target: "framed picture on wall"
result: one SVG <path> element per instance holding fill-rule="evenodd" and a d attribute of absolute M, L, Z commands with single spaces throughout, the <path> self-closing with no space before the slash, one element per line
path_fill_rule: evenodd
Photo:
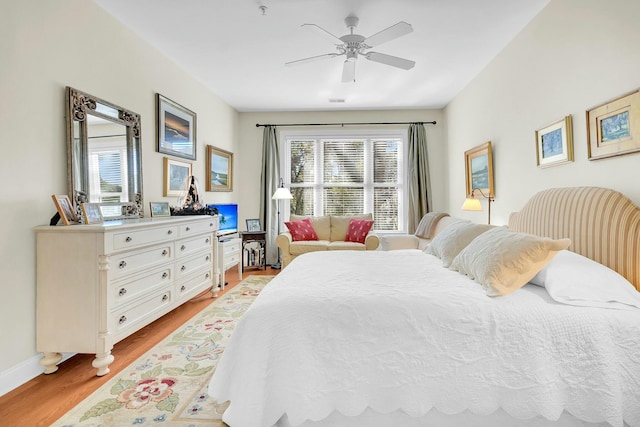
<path fill-rule="evenodd" d="M 573 153 L 572 116 L 570 115 L 564 118 L 544 127 L 544 128 L 535 131 L 537 152 L 537 165 L 542 168 L 570 162 L 574 160 Z"/>
<path fill-rule="evenodd" d="M 640 151 L 640 90 L 632 93 L 587 111 L 588 137 L 588 160 L 593 160 L 626 154 Z"/>
<path fill-rule="evenodd" d="M 493 174 L 492 151 L 491 141 L 465 151 L 466 192 L 466 196 L 472 194 L 473 190 L 477 189 L 489 197 L 495 198 Z"/>
<path fill-rule="evenodd" d="M 206 164 L 207 174 L 206 191 L 232 191 L 233 187 L 233 153 L 225 150 L 208 145 L 207 148 L 207 155 Z"/>
<path fill-rule="evenodd" d="M 157 150 L 161 153 L 193 160 L 196 160 L 196 113 L 157 93 Z"/>
<path fill-rule="evenodd" d="M 191 163 L 183 162 L 164 157 L 164 196 L 174 197 L 178 197 L 187 190 L 188 177 L 192 175 L 192 167 Z"/>

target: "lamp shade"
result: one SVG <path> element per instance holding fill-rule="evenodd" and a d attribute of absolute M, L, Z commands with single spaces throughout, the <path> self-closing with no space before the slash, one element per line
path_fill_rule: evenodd
<path fill-rule="evenodd" d="M 277 200 L 288 199 L 292 199 L 293 197 L 291 193 L 288 188 L 283 187 L 279 187 L 275 192 L 272 197 L 272 199 Z"/>
<path fill-rule="evenodd" d="M 483 211 L 482 206 L 479 199 L 473 198 L 466 198 L 465 201 L 462 206 L 462 210 L 473 211 Z"/>

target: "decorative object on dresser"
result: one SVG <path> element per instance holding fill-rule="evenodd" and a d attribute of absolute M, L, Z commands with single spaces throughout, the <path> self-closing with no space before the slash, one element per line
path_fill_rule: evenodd
<path fill-rule="evenodd" d="M 293 197 L 289 189 L 284 187 L 284 183 L 282 178 L 280 178 L 280 185 L 273 194 L 272 199 L 276 201 L 277 207 L 277 235 L 280 235 L 280 200 L 289 200 L 293 198 Z M 282 267 L 281 258 L 280 248 L 278 244 L 278 256 L 276 264 L 273 264 L 271 267 L 275 269 L 279 269 Z"/>
<path fill-rule="evenodd" d="M 492 149 L 491 141 L 473 148 L 469 150 L 465 151 L 466 190 L 466 195 L 470 195 L 473 189 L 479 189 L 490 197 L 495 197 L 493 174 Z"/>
<path fill-rule="evenodd" d="M 157 114 L 157 151 L 161 153 L 192 160 L 196 160 L 196 113 L 169 99 L 159 94 L 156 94 Z"/>
<path fill-rule="evenodd" d="M 542 168 L 570 162 L 573 162 L 574 158 L 572 123 L 572 116 L 569 115 L 562 119 L 535 131 L 537 151 L 537 165 Z"/>
<path fill-rule="evenodd" d="M 233 153 L 207 144 L 207 157 L 206 162 L 207 176 L 206 191 L 233 191 Z"/>
<path fill-rule="evenodd" d="M 82 203 L 100 203 L 102 216 L 108 219 L 144 217 L 142 182 L 141 121 L 139 114 L 67 86 L 66 91 L 66 107 L 68 170 L 68 191 L 77 214 L 79 214 Z"/>
<path fill-rule="evenodd" d="M 482 211 L 483 209 L 481 204 L 480 199 L 476 198 L 476 192 L 480 193 L 481 197 L 487 200 L 488 214 L 488 220 L 487 224 L 491 224 L 490 218 L 491 210 L 491 203 L 496 200 L 490 195 L 485 193 L 478 188 L 473 188 L 471 192 L 467 197 L 464 202 L 461 208 L 462 210 L 473 211 Z"/>
<path fill-rule="evenodd" d="M 169 203 L 167 202 L 150 202 L 150 207 L 151 217 L 166 217 L 171 215 L 170 210 Z"/>
<path fill-rule="evenodd" d="M 52 219 L 52 224 L 53 222 L 57 223 L 59 219 L 62 219 L 64 225 L 72 225 L 78 223 L 78 218 L 71 202 L 71 201 L 67 195 L 51 195 L 57 210 L 57 214 Z"/>
<path fill-rule="evenodd" d="M 82 210 L 83 218 L 85 224 L 94 224 L 103 222 L 103 217 L 100 209 L 100 205 L 96 203 L 83 203 L 81 206 Z"/>
<path fill-rule="evenodd" d="M 640 151 L 640 90 L 629 94 L 587 111 L 588 141 L 588 154 L 589 160 L 593 160 L 636 152 Z"/>
<path fill-rule="evenodd" d="M 170 197 L 179 197 L 184 195 L 188 188 L 189 178 L 192 174 L 192 164 L 164 157 L 164 190 L 163 195 Z"/>
<path fill-rule="evenodd" d="M 266 269 L 266 231 L 248 231 L 246 232 L 240 232 L 242 243 L 242 271 L 248 268 Z"/>
<path fill-rule="evenodd" d="M 35 229 L 37 237 L 37 351 L 45 353 L 40 363 L 45 367 L 45 373 L 55 372 L 64 352 L 97 354 L 93 364 L 99 376 L 107 374 L 113 358 L 111 351 L 113 345 L 186 301 L 208 289 L 217 297 L 217 256 L 216 233 L 218 226 L 218 216 L 193 216 L 185 217 L 130 219 L 126 221 L 108 221 L 101 224 L 70 227 L 39 226 Z"/>

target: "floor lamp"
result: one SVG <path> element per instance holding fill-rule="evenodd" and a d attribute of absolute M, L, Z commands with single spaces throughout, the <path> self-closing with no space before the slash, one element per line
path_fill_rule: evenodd
<path fill-rule="evenodd" d="M 280 186 L 276 190 L 272 197 L 273 200 L 276 200 L 277 206 L 277 237 L 280 233 L 280 206 L 281 200 L 288 200 L 293 198 L 293 197 L 289 189 L 284 187 L 283 179 L 281 177 L 280 182 Z M 281 258 L 280 249 L 278 246 L 278 256 L 277 263 L 271 265 L 271 269 L 281 269 Z"/>
<path fill-rule="evenodd" d="M 488 224 L 490 224 L 491 204 L 495 199 L 490 195 L 486 195 L 481 189 L 474 188 L 468 196 L 462 206 L 462 210 L 477 211 L 483 211 L 480 200 L 475 197 L 475 191 L 479 191 L 483 198 L 487 199 L 488 203 Z"/>

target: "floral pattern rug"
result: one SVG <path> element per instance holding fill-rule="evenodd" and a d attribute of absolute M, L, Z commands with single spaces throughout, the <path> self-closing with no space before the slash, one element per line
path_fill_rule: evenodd
<path fill-rule="evenodd" d="M 220 419 L 228 403 L 219 404 L 207 395 L 208 382 L 238 320 L 272 277 L 255 275 L 249 277 L 219 298 L 124 370 L 119 373 L 52 425 L 58 427 L 103 427 L 140 425 L 145 426 L 177 426 L 192 427 L 227 426 Z"/>

